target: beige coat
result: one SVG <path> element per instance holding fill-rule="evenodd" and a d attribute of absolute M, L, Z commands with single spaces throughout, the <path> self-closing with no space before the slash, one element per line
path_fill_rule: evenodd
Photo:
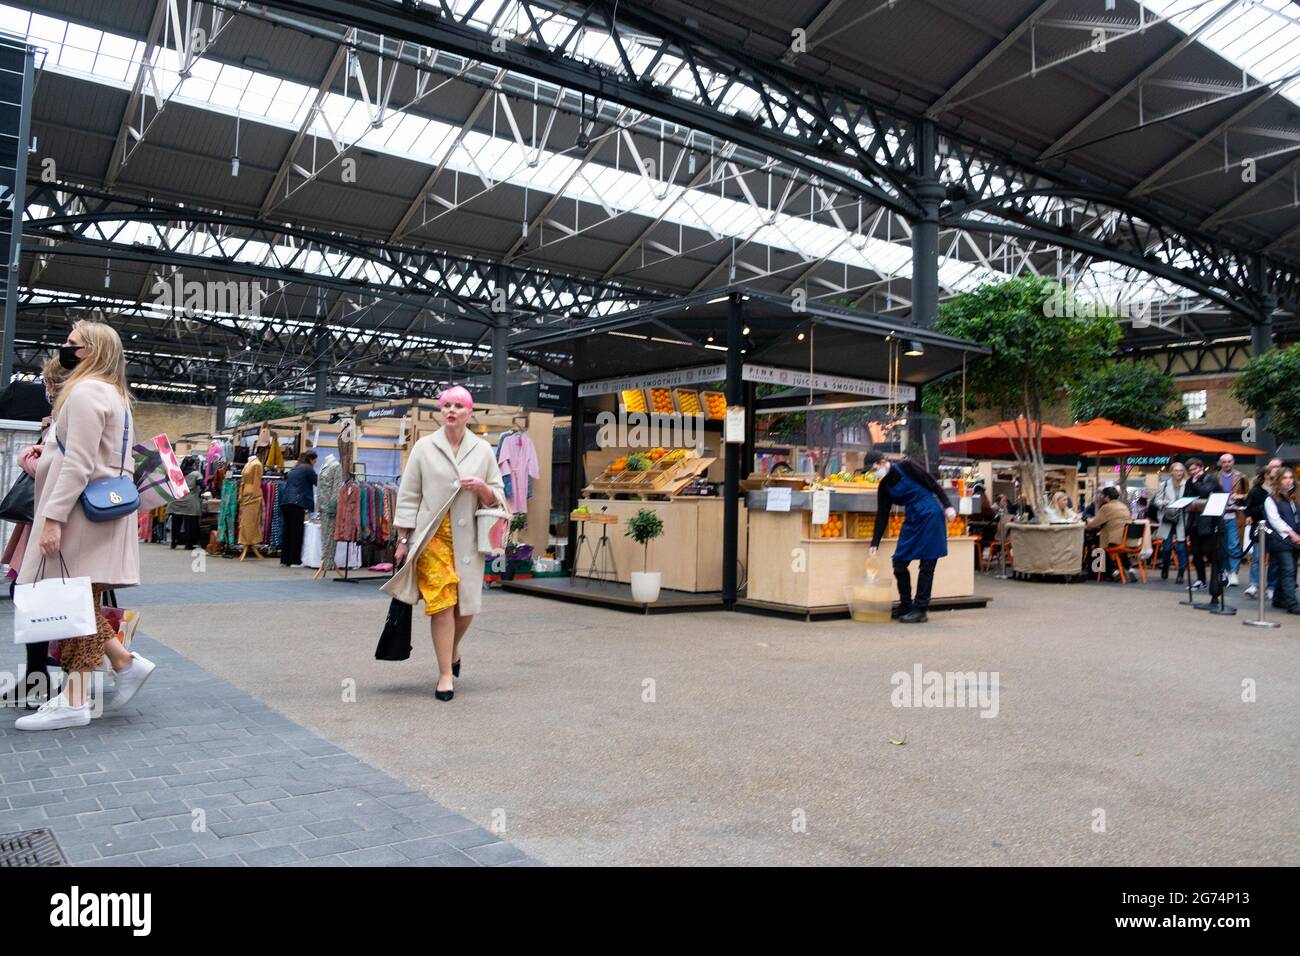
<path fill-rule="evenodd" d="M 263 465 L 256 456 L 250 456 L 243 469 L 238 492 L 238 529 L 237 544 L 242 545 L 257 545 L 262 543 L 263 511 L 263 501 L 261 483 L 263 472 Z"/>
<path fill-rule="evenodd" d="M 458 578 L 458 611 L 462 616 L 474 615 L 480 610 L 485 558 L 478 550 L 475 511 L 482 507 L 475 493 L 463 490 L 455 492 L 454 483 L 460 478 L 477 477 L 494 489 L 502 507 L 506 507 L 503 482 L 492 448 L 485 440 L 467 430 L 457 455 L 453 454 L 443 429 L 416 442 L 412 449 L 399 486 L 394 525 L 401 528 L 413 528 L 407 561 L 382 588 L 385 593 L 413 606 L 421 600 L 415 569 L 419 555 L 436 531 L 450 502 L 455 563 Z"/>
<path fill-rule="evenodd" d="M 111 521 L 96 523 L 86 519 L 79 498 L 90 481 L 119 476 L 125 408 L 117 389 L 103 381 L 88 379 L 74 384 L 52 429 L 67 450 L 62 452 L 53 436 L 46 442 L 37 467 L 34 518 L 31 537 L 17 583 L 33 583 L 42 559 L 38 545 L 47 518 L 63 522 L 61 545 L 62 556 L 72 577 L 89 577 L 93 583 L 116 588 L 139 584 L 138 523 L 135 513 Z M 44 577 L 58 575 L 60 569 L 57 557 L 47 560 Z M 128 436 L 126 472 L 131 475 L 133 436 Z"/>

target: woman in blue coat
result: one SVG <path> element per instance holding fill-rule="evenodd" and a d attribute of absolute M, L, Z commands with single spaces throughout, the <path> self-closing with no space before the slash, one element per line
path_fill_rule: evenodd
<path fill-rule="evenodd" d="M 900 598 L 899 620 L 904 623 L 926 622 L 936 562 L 947 554 L 947 523 L 955 519 L 955 513 L 944 491 L 930 474 L 910 460 L 888 461 L 881 452 L 871 451 L 865 457 L 865 466 L 874 472 L 879 481 L 877 486 L 878 508 L 870 551 L 874 557 L 887 525 L 890 512 L 895 502 L 904 506 L 904 521 L 893 557 L 893 568 Z M 916 593 L 912 593 L 909 564 L 913 559 L 920 562 Z"/>

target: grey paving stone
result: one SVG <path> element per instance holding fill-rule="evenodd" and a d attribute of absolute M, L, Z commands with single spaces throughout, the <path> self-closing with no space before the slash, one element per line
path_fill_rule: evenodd
<path fill-rule="evenodd" d="M 427 837 L 395 844 L 391 846 L 405 857 L 413 860 L 426 859 L 450 853 L 456 849 L 442 839 L 435 837 Z"/>
<path fill-rule="evenodd" d="M 526 858 L 526 854 L 509 844 L 501 842 L 491 844 L 466 848 L 464 852 L 473 859 L 485 865 L 493 866 L 515 861 Z"/>
<path fill-rule="evenodd" d="M 305 824 L 305 828 L 318 837 L 324 837 L 351 833 L 363 830 L 361 823 L 353 819 L 340 818 Z"/>
<path fill-rule="evenodd" d="M 161 665 L 139 705 L 96 721 L 90 727 L 33 736 L 12 731 L 12 722 L 0 722 L 0 832 L 50 825 L 75 865 L 473 865 L 475 860 L 451 846 L 484 847 L 483 863 L 523 858 L 460 815 L 432 801 L 409 785 L 376 769 L 141 634 L 141 651 Z M 246 600 L 249 585 L 269 584 L 268 595 L 282 592 L 280 582 L 183 584 L 194 603 Z M 0 670 L 16 666 L 15 649 L 0 642 Z M 209 829 L 195 833 L 190 827 L 194 807 L 205 811 Z M 319 598 L 318 587 L 303 591 L 303 600 Z"/>
<path fill-rule="evenodd" d="M 315 840 L 314 836 L 301 826 L 289 826 L 278 828 L 261 833 L 251 834 L 258 845 L 264 848 L 299 844 Z"/>
<path fill-rule="evenodd" d="M 241 859 L 250 866 L 275 866 L 306 859 L 294 846 L 281 846 L 242 853 L 239 854 Z"/>
<path fill-rule="evenodd" d="M 203 859 L 203 855 L 194 845 L 183 845 L 154 850 L 140 853 L 139 858 L 142 864 L 146 866 L 172 866 Z"/>
<path fill-rule="evenodd" d="M 498 842 L 500 837 L 480 828 L 467 829 L 440 835 L 443 839 L 456 848 L 463 850 Z"/>
<path fill-rule="evenodd" d="M 358 848 L 347 835 L 338 835 L 296 844 L 297 848 L 306 858 L 314 858 L 345 853 Z"/>
<path fill-rule="evenodd" d="M 93 812 L 102 809 L 98 800 L 90 799 L 88 800 L 79 800 L 65 801 L 45 808 L 46 815 L 51 818 L 65 816 L 75 816 L 76 814 Z"/>
<path fill-rule="evenodd" d="M 350 866 L 383 866 L 401 863 L 408 859 L 391 846 L 375 846 L 342 854 L 339 857 Z"/>
<path fill-rule="evenodd" d="M 138 835 L 136 836 L 120 837 L 116 836 L 111 840 L 93 844 L 103 857 L 119 856 L 126 854 L 132 854 L 159 847 L 157 842 L 152 835 Z"/>

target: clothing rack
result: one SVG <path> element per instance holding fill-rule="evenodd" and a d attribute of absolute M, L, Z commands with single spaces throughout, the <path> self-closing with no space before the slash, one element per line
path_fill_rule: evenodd
<path fill-rule="evenodd" d="M 355 576 L 349 574 L 349 562 L 345 559 L 341 576 L 336 574 L 332 581 L 343 583 L 357 583 L 371 581 L 386 581 L 392 578 L 392 574 L 366 574 Z M 354 461 L 352 472 L 349 482 L 354 482 L 358 484 L 387 484 L 375 479 L 381 476 L 367 477 L 364 463 Z M 359 536 L 360 525 L 349 545 L 360 549 L 361 543 Z M 322 551 L 328 544 L 322 540 Z"/>

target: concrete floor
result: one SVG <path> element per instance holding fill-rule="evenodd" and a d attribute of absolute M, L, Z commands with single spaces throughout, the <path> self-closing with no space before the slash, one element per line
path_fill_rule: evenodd
<path fill-rule="evenodd" d="M 464 645 L 464 669 L 453 704 L 435 703 L 432 647 L 426 638 L 403 664 L 372 660 L 387 602 L 374 585 L 311 582 L 311 571 L 282 569 L 277 563 L 210 559 L 199 574 L 182 553 L 148 545 L 142 547 L 143 585 L 122 603 L 144 608 L 142 630 L 326 738 L 485 827 L 505 819 L 504 839 L 550 864 L 921 864 L 1292 865 L 1299 863 L 1296 741 L 1300 726 L 1300 619 L 1282 615 L 1282 628 L 1267 631 L 1179 606 L 1173 586 L 1061 585 L 977 579 L 978 591 L 995 599 L 987 610 L 936 614 L 925 627 L 803 622 L 720 612 L 644 617 L 493 591 Z M 891 705 L 891 674 L 923 670 L 999 672 L 999 715 L 987 720 L 971 709 L 901 709 Z M 349 677 L 357 684 L 356 702 L 344 702 L 342 689 Z M 1246 679 L 1256 682 L 1257 702 L 1241 700 Z M 643 701 L 647 681 L 654 681 L 654 703 Z"/>

